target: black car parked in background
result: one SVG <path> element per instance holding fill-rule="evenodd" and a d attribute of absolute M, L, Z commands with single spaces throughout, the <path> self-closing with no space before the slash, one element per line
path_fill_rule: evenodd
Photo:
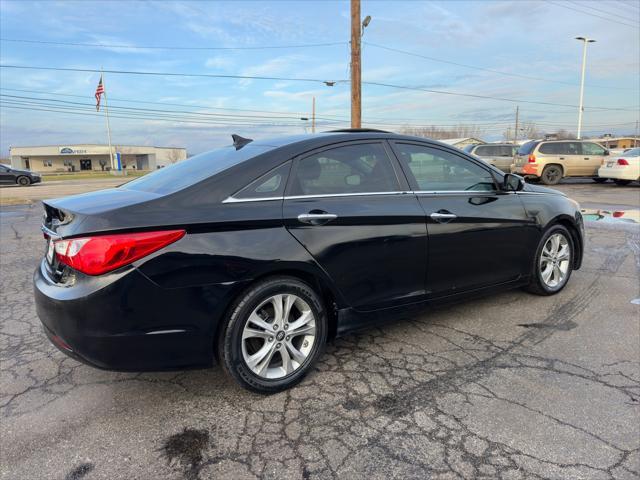
<path fill-rule="evenodd" d="M 583 224 L 577 203 L 556 191 L 525 184 L 521 177 L 505 173 L 456 149 L 434 141 L 376 131 L 352 130 L 258 141 L 234 137 L 234 145 L 197 156 L 112 189 L 44 202 L 47 251 L 34 276 L 37 311 L 52 342 L 65 353 L 97 367 L 120 370 L 149 370 L 210 366 L 215 357 L 242 386 L 259 391 L 279 391 L 300 381 L 319 356 L 327 338 L 435 304 L 508 288 L 523 287 L 537 294 L 548 295 L 559 292 L 582 262 Z"/>
<path fill-rule="evenodd" d="M 37 173 L 27 170 L 15 169 L 5 165 L 0 165 L 0 184 L 16 184 L 26 186 L 34 183 L 38 183 L 42 181 L 41 176 Z"/>

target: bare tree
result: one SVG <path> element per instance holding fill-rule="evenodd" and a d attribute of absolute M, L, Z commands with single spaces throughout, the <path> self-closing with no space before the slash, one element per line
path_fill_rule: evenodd
<path fill-rule="evenodd" d="M 537 126 L 534 122 L 525 122 L 519 125 L 517 137 L 518 140 L 530 139 L 534 139 L 541 138 L 544 134 Z M 508 141 L 514 141 L 514 130 L 509 126 L 503 134 L 503 138 Z"/>
<path fill-rule="evenodd" d="M 576 135 L 564 129 L 559 129 L 558 131 L 553 134 L 558 140 L 575 139 L 576 139 Z"/>
<path fill-rule="evenodd" d="M 400 133 L 408 135 L 417 136 L 439 140 L 453 138 L 477 137 L 482 135 L 483 129 L 476 125 L 464 125 L 460 125 L 448 128 L 444 128 L 435 126 L 413 127 L 408 125 L 404 126 L 400 129 Z"/>
<path fill-rule="evenodd" d="M 179 155 L 177 150 L 173 150 L 173 149 L 168 152 L 167 156 L 170 163 L 173 164 L 177 163 L 179 159 Z"/>

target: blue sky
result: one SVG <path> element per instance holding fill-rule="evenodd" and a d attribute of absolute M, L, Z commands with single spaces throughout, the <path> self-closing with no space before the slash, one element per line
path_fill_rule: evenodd
<path fill-rule="evenodd" d="M 527 101 L 577 105 L 581 44 L 573 38 L 581 34 L 598 40 L 589 47 L 585 100 L 586 107 L 623 108 L 619 110 L 586 109 L 584 121 L 586 133 L 634 133 L 640 101 L 640 5 L 635 1 L 441 1 L 362 1 L 362 14 L 373 18 L 363 37 L 363 81 L 367 81 L 520 100 L 521 119 L 536 122 L 543 131 L 576 130 L 577 108 L 524 103 Z M 61 46 L 2 41 L 0 61 L 3 65 L 241 75 L 338 80 L 349 79 L 349 1 L 216 2 L 34 1 L 1 1 L 0 6 L 0 30 L 3 38 L 125 46 L 256 47 L 339 42 L 329 47 L 233 50 L 174 50 Z M 111 118 L 113 143 L 186 146 L 192 154 L 229 143 L 231 132 L 254 138 L 305 131 L 310 123 L 298 119 L 310 116 L 311 98 L 316 96 L 317 112 L 320 130 L 348 126 L 349 110 L 349 83 L 343 82 L 330 87 L 318 82 L 300 82 L 106 74 L 105 81 L 114 117 L 118 106 L 197 113 L 165 113 L 172 120 Z M 91 104 L 99 73 L 1 68 L 0 85 L 5 103 L 0 109 L 0 155 L 6 156 L 9 146 L 107 142 L 103 117 L 36 110 L 33 97 Z M 498 139 L 514 117 L 515 103 L 365 85 L 363 89 L 363 125 L 398 130 L 402 124 L 423 125 L 477 124 L 487 139 Z M 478 70 L 384 50 L 372 44 L 399 49 L 442 60 L 496 71 Z M 542 78 L 554 82 L 504 75 L 498 72 Z M 282 115 L 258 112 L 291 112 Z M 195 122 L 200 113 L 206 122 Z M 211 114 L 236 115 L 232 117 L 217 117 Z"/>

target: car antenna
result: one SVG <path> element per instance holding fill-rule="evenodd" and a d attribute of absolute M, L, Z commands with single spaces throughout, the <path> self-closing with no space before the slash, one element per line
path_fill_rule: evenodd
<path fill-rule="evenodd" d="M 245 138 L 241 136 L 236 134 L 232 134 L 233 144 L 237 151 L 238 150 L 243 147 L 249 143 L 253 141 L 253 139 L 247 138 Z"/>

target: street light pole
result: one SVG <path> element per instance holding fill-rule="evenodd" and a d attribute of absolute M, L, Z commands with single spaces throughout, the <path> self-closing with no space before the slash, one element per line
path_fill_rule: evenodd
<path fill-rule="evenodd" d="M 577 133 L 577 139 L 581 139 L 582 122 L 583 114 L 584 106 L 583 108 L 584 88 L 584 84 L 586 67 L 586 63 L 587 43 L 595 43 L 595 40 L 584 37 L 575 37 L 576 41 L 577 40 L 583 41 L 583 53 L 581 75 L 580 93 L 579 104 L 578 126 Z"/>

